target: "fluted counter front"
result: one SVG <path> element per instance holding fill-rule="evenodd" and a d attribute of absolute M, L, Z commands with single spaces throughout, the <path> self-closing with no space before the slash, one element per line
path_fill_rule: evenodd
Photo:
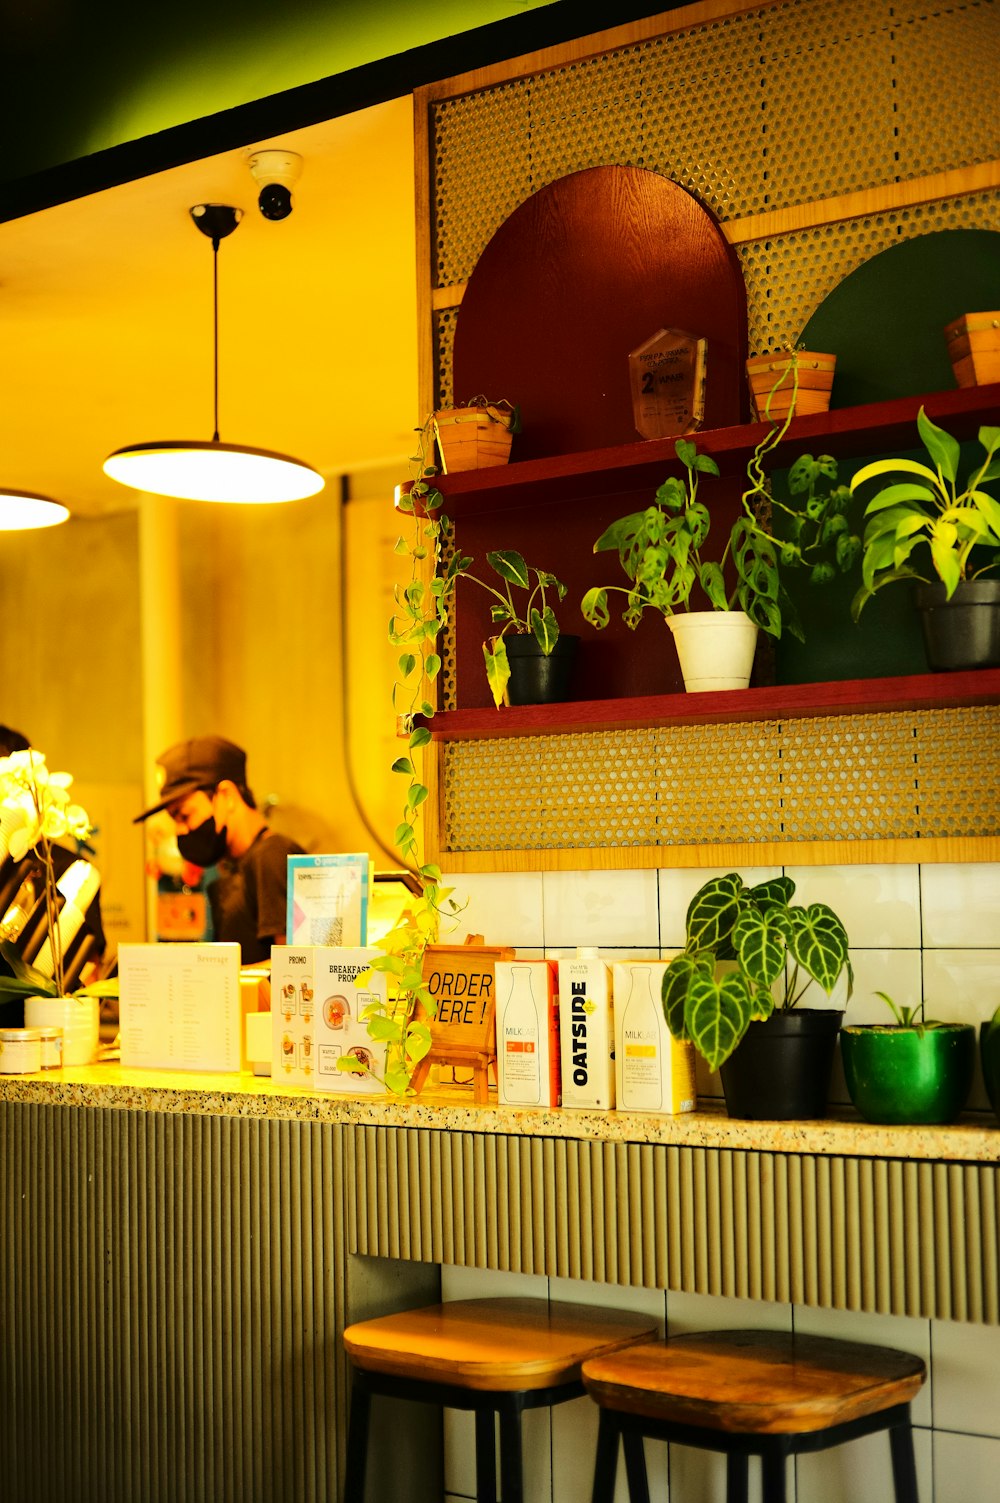
<path fill-rule="evenodd" d="M 435 1296 L 442 1263 L 852 1309 L 1000 1324 L 1000 1129 L 984 1118 L 941 1129 L 878 1128 L 846 1120 L 783 1124 L 734 1122 L 718 1111 L 673 1118 L 484 1107 L 442 1096 L 409 1103 L 311 1094 L 255 1077 L 126 1072 L 111 1064 L 30 1078 L 0 1077 L 3 1343 L 2 1424 L 14 1495 L 25 1503 L 63 1498 L 179 1503 L 196 1500 L 334 1500 L 342 1452 L 346 1384 L 338 1337 L 346 1321 Z M 439 1497 L 436 1436 L 423 1420 L 404 1467 L 376 1495 L 401 1500 Z M 379 1447 L 390 1469 L 401 1447 Z"/>

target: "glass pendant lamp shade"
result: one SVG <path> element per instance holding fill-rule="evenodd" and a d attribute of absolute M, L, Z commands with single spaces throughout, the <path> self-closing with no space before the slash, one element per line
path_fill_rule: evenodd
<path fill-rule="evenodd" d="M 234 231 L 243 215 L 241 209 L 219 204 L 195 205 L 189 212 L 196 227 L 213 242 L 213 335 L 214 431 L 211 441 L 157 441 L 131 445 L 115 451 L 104 461 L 103 470 L 110 478 L 139 491 L 181 499 L 240 504 L 278 503 L 302 499 L 318 493 L 324 486 L 324 477 L 303 462 L 283 454 L 253 447 L 219 442 L 219 402 L 218 253 L 220 242 Z"/>
<path fill-rule="evenodd" d="M 70 514 L 65 506 L 45 496 L 0 486 L 0 531 L 16 531 L 38 529 L 54 526 L 66 521 Z"/>
<path fill-rule="evenodd" d="M 118 450 L 107 458 L 102 469 L 109 477 L 137 490 L 176 498 L 240 504 L 273 503 L 302 499 L 318 493 L 325 483 L 321 475 L 303 463 L 282 454 L 213 441 L 169 441 L 140 444 Z"/>

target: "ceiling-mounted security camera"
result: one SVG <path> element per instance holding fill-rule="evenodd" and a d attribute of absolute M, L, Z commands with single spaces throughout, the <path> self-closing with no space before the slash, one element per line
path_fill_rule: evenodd
<path fill-rule="evenodd" d="M 296 153 L 281 149 L 269 149 L 256 152 L 250 156 L 248 165 L 255 182 L 260 185 L 258 204 L 262 215 L 269 220 L 278 221 L 285 219 L 291 214 L 293 205 L 291 189 L 300 176 L 302 168 L 302 157 Z"/>

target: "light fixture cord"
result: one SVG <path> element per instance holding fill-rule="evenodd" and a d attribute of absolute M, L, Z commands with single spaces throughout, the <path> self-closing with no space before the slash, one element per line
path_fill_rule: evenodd
<path fill-rule="evenodd" d="M 219 442 L 219 329 L 218 306 L 218 255 L 220 240 L 219 236 L 212 236 L 213 258 L 213 321 L 214 343 L 214 366 L 213 370 L 214 390 L 213 394 L 214 404 L 214 425 L 213 442 Z"/>

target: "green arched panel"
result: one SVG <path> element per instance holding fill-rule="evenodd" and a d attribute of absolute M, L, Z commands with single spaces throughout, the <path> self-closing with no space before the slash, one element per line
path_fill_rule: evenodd
<path fill-rule="evenodd" d="M 945 325 L 965 312 L 1000 308 L 1000 232 L 959 229 L 917 236 L 879 253 L 848 276 L 828 296 L 803 328 L 800 341 L 806 349 L 834 352 L 838 358 L 831 405 L 841 407 L 951 389 L 955 386 L 943 332 Z M 801 575 L 787 581 L 802 616 L 806 637 L 804 645 L 785 635 L 776 646 L 777 675 L 781 682 L 805 682 L 927 672 L 927 662 L 909 587 L 894 585 L 868 603 L 858 626 L 851 621 L 848 606 L 860 580 L 860 564 L 857 574 L 809 591 Z M 844 483 L 875 454 L 840 464 L 839 479 Z M 786 485 L 787 471 L 772 477 L 780 495 Z M 962 456 L 966 465 L 979 448 L 971 444 Z M 860 506 L 853 530 L 864 531 Z M 915 431 L 913 457 L 923 457 Z"/>

